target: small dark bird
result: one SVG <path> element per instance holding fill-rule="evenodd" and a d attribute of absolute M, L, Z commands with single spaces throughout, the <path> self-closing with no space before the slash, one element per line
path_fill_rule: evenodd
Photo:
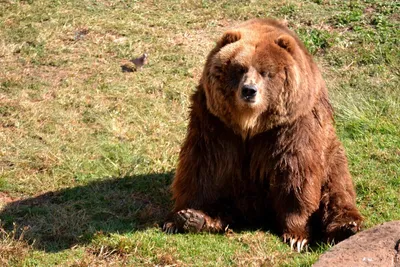
<path fill-rule="evenodd" d="M 136 69 L 141 70 L 144 65 L 148 63 L 148 55 L 149 54 L 145 53 L 143 55 L 137 58 L 131 60 L 131 61 L 136 67 Z"/>

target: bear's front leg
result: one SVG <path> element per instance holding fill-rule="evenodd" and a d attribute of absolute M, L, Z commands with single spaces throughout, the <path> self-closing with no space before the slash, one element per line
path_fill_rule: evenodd
<path fill-rule="evenodd" d="M 241 137 L 236 135 L 217 118 L 209 112 L 206 105 L 204 92 L 199 91 L 192 97 L 193 105 L 191 110 L 187 136 L 181 148 L 178 164 L 174 179 L 171 187 L 174 203 L 173 211 L 167 219 L 162 230 L 168 233 L 185 232 L 223 232 L 228 224 L 224 218 L 229 218 L 230 203 L 222 204 L 222 198 L 230 200 L 231 194 L 229 190 L 232 183 L 232 179 L 241 175 L 240 163 Z"/>
<path fill-rule="evenodd" d="M 312 176 L 302 178 L 296 177 L 288 178 L 287 182 L 281 183 L 279 187 L 275 187 L 272 193 L 274 196 L 274 207 L 277 214 L 277 219 L 282 232 L 282 237 L 285 243 L 288 242 L 291 248 L 300 252 L 309 244 L 311 237 L 311 216 L 318 210 L 321 190 L 318 179 Z M 295 179 L 301 179 L 296 181 Z"/>

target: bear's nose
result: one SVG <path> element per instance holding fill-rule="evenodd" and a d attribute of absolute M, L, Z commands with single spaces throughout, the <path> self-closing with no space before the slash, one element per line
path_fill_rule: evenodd
<path fill-rule="evenodd" d="M 244 85 L 242 88 L 241 94 L 243 99 L 247 101 L 253 101 L 255 96 L 256 96 L 257 92 L 257 88 L 253 85 Z"/>

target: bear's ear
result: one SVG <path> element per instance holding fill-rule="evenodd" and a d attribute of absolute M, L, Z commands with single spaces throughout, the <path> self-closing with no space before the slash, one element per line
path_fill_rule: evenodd
<path fill-rule="evenodd" d="M 297 46 L 297 44 L 294 38 L 291 36 L 287 34 L 282 34 L 284 35 L 279 36 L 275 41 L 276 44 L 282 48 L 286 50 L 290 53 L 293 54 Z"/>
<path fill-rule="evenodd" d="M 218 43 L 217 43 L 219 47 L 223 47 L 231 43 L 233 43 L 241 39 L 241 34 L 239 31 L 235 30 L 231 30 L 229 31 L 224 33 L 220 40 L 219 39 Z"/>

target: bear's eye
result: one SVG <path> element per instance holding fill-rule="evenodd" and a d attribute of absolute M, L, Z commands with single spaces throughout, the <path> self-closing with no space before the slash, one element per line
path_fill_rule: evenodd
<path fill-rule="evenodd" d="M 243 66 L 239 65 L 237 65 L 236 67 L 235 65 L 236 72 L 241 75 L 246 73 L 247 72 L 247 68 Z"/>
<path fill-rule="evenodd" d="M 264 71 L 261 71 L 260 74 L 263 78 L 267 77 L 267 75 L 268 73 Z"/>

